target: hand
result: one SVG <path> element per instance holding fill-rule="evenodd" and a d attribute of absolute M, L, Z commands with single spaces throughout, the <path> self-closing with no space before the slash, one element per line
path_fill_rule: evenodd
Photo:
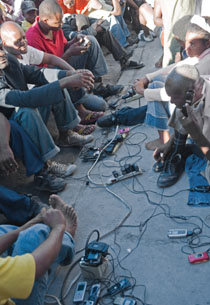
<path fill-rule="evenodd" d="M 64 216 L 60 210 L 54 209 L 49 209 L 44 213 L 43 213 L 42 217 L 43 223 L 47 225 L 53 229 L 54 228 L 61 226 L 66 226 L 66 221 Z"/>
<path fill-rule="evenodd" d="M 12 151 L 10 147 L 8 145 L 8 147 L 0 149 L 0 173 L 8 175 L 18 170 L 18 165 L 14 158 L 13 152 Z"/>
<path fill-rule="evenodd" d="M 135 86 L 133 86 L 136 92 L 140 94 L 144 95 L 144 91 L 147 87 L 149 83 L 149 80 L 145 77 L 140 79 L 135 80 L 134 85 Z"/>
<path fill-rule="evenodd" d="M 139 94 L 144 95 L 144 89 L 145 91 L 143 83 L 140 81 L 135 81 L 133 87 L 135 91 Z"/>
<path fill-rule="evenodd" d="M 72 43 L 69 47 L 65 52 L 65 55 L 69 56 L 68 57 L 77 55 L 81 55 L 83 53 L 87 51 L 90 45 L 89 43 L 87 46 L 83 46 L 81 45 L 82 41 L 79 40 L 79 41 Z"/>
<path fill-rule="evenodd" d="M 93 88 L 94 82 L 94 77 L 92 73 L 90 71 L 86 70 L 82 71 L 83 70 L 79 70 L 79 72 L 78 72 L 72 76 L 64 78 L 60 80 L 61 88 L 67 88 L 71 87 L 75 89 L 81 88 L 83 87 L 89 90 Z"/>
<path fill-rule="evenodd" d="M 166 157 L 170 151 L 172 147 L 173 143 L 174 142 L 169 140 L 167 143 L 163 144 L 158 148 L 154 151 L 153 156 L 156 161 L 163 161 L 167 158 Z"/>

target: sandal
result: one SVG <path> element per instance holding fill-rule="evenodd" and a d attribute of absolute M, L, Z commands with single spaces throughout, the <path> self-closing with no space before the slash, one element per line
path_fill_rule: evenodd
<path fill-rule="evenodd" d="M 95 123 L 98 119 L 104 115 L 104 112 L 90 112 L 86 114 L 81 121 L 80 124 L 85 125 L 89 125 Z"/>
<path fill-rule="evenodd" d="M 92 133 L 92 131 L 93 133 L 96 127 L 95 125 L 83 125 L 79 124 L 72 130 L 74 131 L 81 135 L 88 135 Z"/>

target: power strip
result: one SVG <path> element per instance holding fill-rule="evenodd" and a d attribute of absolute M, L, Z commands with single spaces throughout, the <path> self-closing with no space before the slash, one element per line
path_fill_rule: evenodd
<path fill-rule="evenodd" d="M 138 170 L 130 172 L 131 173 L 124 174 L 117 177 L 115 177 L 108 179 L 109 180 L 105 183 L 108 185 L 110 185 L 126 179 L 132 177 L 143 174 L 143 171 L 140 169 L 138 169 Z"/>

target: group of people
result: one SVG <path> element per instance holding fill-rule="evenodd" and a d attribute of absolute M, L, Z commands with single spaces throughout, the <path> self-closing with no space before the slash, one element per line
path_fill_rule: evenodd
<path fill-rule="evenodd" d="M 34 184 L 37 189 L 55 193 L 63 190 L 66 185 L 65 178 L 75 172 L 76 165 L 59 163 L 53 160 L 62 147 L 80 147 L 94 140 L 93 133 L 97 123 L 99 127 L 106 127 L 121 123 L 123 115 L 132 125 L 141 122 L 142 118 L 147 125 L 156 128 L 159 138 L 146 144 L 146 148 L 154 151 L 155 163 L 152 170 L 161 173 L 157 181 L 158 187 L 166 187 L 176 183 L 184 169 L 185 159 L 190 152 L 185 148 L 188 134 L 206 159 L 210 160 L 209 116 L 210 84 L 209 56 L 210 52 L 210 17 L 201 17 L 202 13 L 201 1 L 167 0 L 144 1 L 130 0 L 124 1 L 114 0 L 107 2 L 103 0 L 28 0 L 22 1 L 0 0 L 1 23 L 0 32 L 1 41 L 0 53 L 0 174 L 9 175 L 18 169 L 17 158 L 22 160 L 28 176 L 34 175 Z M 5 224 L 0 226 L 0 304 L 44 304 L 44 298 L 47 288 L 48 269 L 55 264 L 69 265 L 74 255 L 74 238 L 77 226 L 77 216 L 73 207 L 67 204 L 57 195 L 51 195 L 48 204 L 42 203 L 38 197 L 20 194 L 0 185 L 0 211 L 6 217 Z M 108 67 L 100 45 L 105 45 L 123 70 L 142 68 L 143 64 L 130 60 L 131 55 L 125 48 L 133 42 L 123 16 L 126 6 L 133 8 L 141 24 L 139 39 L 148 43 L 161 33 L 154 28 L 159 27 L 163 38 L 163 53 L 162 68 L 135 81 L 133 85 L 134 90 L 145 97 L 147 106 L 105 116 L 106 97 L 119 93 L 124 87 L 111 85 L 103 86 L 101 77 L 108 73 Z M 52 111 L 59 134 L 55 143 L 46 125 Z M 175 131 L 169 133 L 169 127 Z"/>

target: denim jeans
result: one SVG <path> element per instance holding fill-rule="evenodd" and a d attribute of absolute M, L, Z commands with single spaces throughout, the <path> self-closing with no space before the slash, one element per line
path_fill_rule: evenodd
<path fill-rule="evenodd" d="M 207 180 L 206 179 L 202 174 L 201 176 L 201 172 L 205 170 L 207 162 L 206 159 L 194 154 L 191 154 L 186 160 L 185 167 L 185 171 L 187 172 L 189 180 L 190 188 L 194 188 L 197 186 L 207 186 L 209 185 Z M 209 192 L 203 193 L 205 192 L 197 192 L 189 191 L 188 201 L 188 205 L 195 206 L 209 206 L 210 204 L 210 194 Z"/>
<path fill-rule="evenodd" d="M 122 28 L 121 24 L 123 24 L 123 20 L 124 21 L 122 16 L 113 16 L 113 15 L 107 18 L 107 19 L 110 23 L 110 30 L 115 38 L 119 41 L 122 46 L 125 47 L 129 45 L 126 38 L 130 35 L 128 35 L 126 30 Z"/>
<path fill-rule="evenodd" d="M 14 121 L 10 119 L 10 146 L 13 152 L 15 157 L 17 157 L 22 160 L 23 164 L 25 165 L 27 177 L 38 172 L 43 168 L 44 164 L 45 163 L 41 160 L 41 156 L 37 148 L 31 140 L 29 136 L 25 133 L 22 127 Z"/>
<path fill-rule="evenodd" d="M 35 206 L 31 201 L 30 197 L 26 196 L 27 195 L 17 193 L 17 192 L 0 185 L 0 210 L 12 224 L 21 225 L 25 223 L 33 217 L 35 211 L 34 210 Z"/>
<path fill-rule="evenodd" d="M 74 128 L 79 122 L 79 118 L 75 109 L 72 103 L 68 92 L 64 88 L 64 92 L 66 99 L 60 103 L 55 105 L 45 106 L 37 108 L 17 108 L 13 113 L 11 117 L 15 121 L 22 126 L 25 131 L 29 136 L 40 152 L 41 158 L 44 162 L 50 159 L 56 155 L 60 150 L 55 144 L 53 139 L 48 130 L 46 124 L 49 118 L 50 110 L 54 113 L 56 123 L 59 130 L 65 130 Z"/>
<path fill-rule="evenodd" d="M 114 114 L 115 118 L 116 117 L 120 124 L 128 126 L 136 125 L 139 124 L 144 123 L 144 121 L 147 109 L 147 106 L 143 106 L 141 107 L 136 108 L 126 107 L 121 108 L 123 109 L 117 110 Z"/>
<path fill-rule="evenodd" d="M 68 63 L 74 67 L 76 69 L 88 69 L 93 73 L 95 77 L 99 77 L 104 75 L 108 73 L 108 70 L 106 62 L 100 46 L 95 37 L 91 36 L 87 36 L 91 43 L 90 46 L 87 51 L 77 56 L 72 56 L 68 59 Z"/>
<path fill-rule="evenodd" d="M 168 120 L 170 116 L 169 102 L 153 101 L 147 103 L 147 112 L 146 116 L 145 123 L 146 124 L 159 130 L 168 130 Z M 150 89 L 163 88 L 165 85 L 165 79 L 167 79 L 163 76 L 158 76 L 160 77 L 155 78 L 152 83 L 149 84 L 148 88 Z"/>
<path fill-rule="evenodd" d="M 22 255 L 27 253 L 31 253 L 45 241 L 48 237 L 50 232 L 50 228 L 43 224 L 37 224 L 23 231 L 19 234 L 18 238 L 14 244 L 6 251 L 1 255 L 2 257 L 11 256 L 13 257 L 18 255 Z M 34 286 L 30 295 L 27 299 L 23 300 L 18 299 L 14 299 L 15 305 L 44 305 L 44 298 L 47 291 L 48 275 L 48 271 L 36 281 L 35 280 Z M 60 250 L 59 254 L 53 264 L 54 268 L 57 264 L 64 265 L 70 264 L 73 258 L 74 254 L 74 241 L 69 233 L 65 232 L 63 237 L 62 246 Z M 9 225 L 2 225 L 0 228 L 0 235 L 3 235 L 16 229 L 17 227 Z"/>

